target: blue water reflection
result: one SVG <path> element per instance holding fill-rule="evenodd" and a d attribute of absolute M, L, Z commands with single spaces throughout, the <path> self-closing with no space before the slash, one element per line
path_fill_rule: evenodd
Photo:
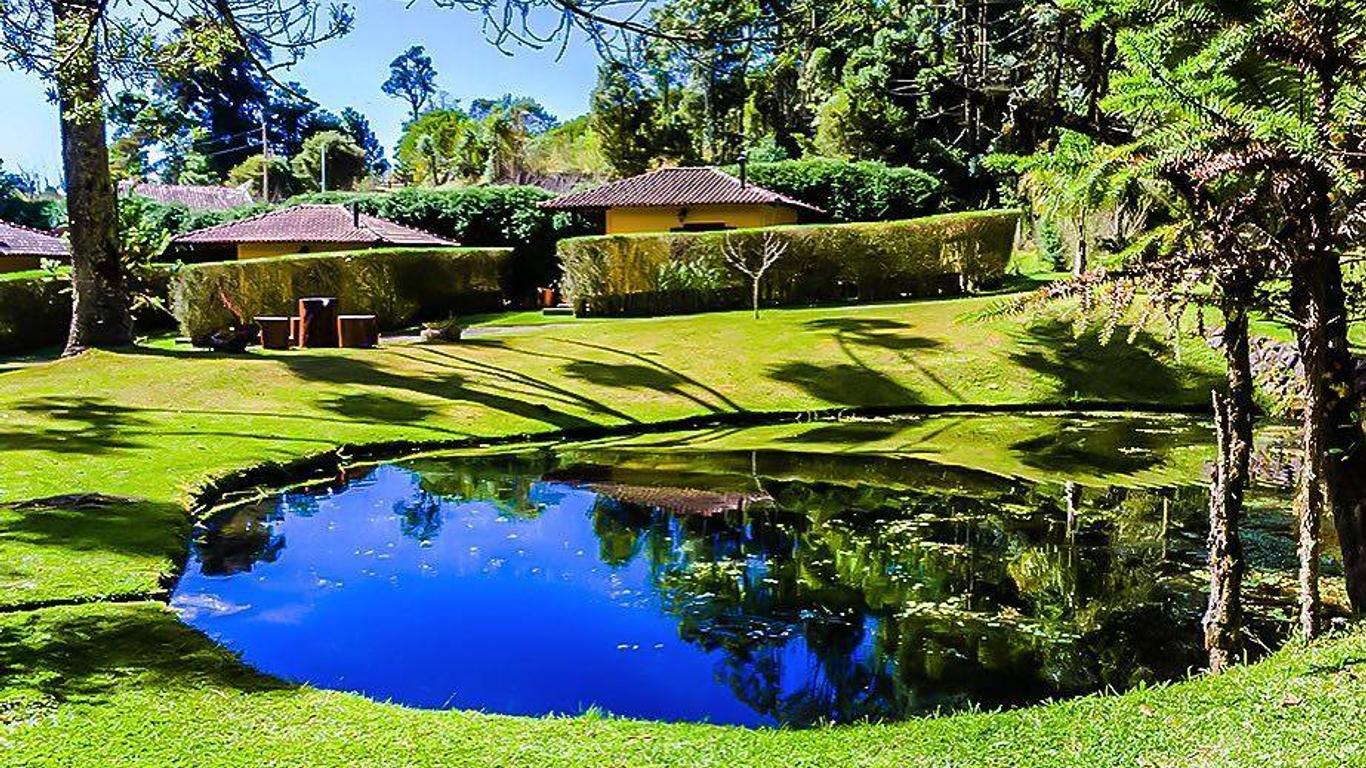
<path fill-rule="evenodd" d="M 172 603 L 183 619 L 241 654 L 246 663 L 279 678 L 420 707 L 477 709 L 510 714 L 580 713 L 591 707 L 629 717 L 752 725 L 791 725 L 893 718 L 971 705 L 1000 706 L 1181 675 L 1198 657 L 1198 584 L 1203 496 L 1199 491 L 1099 489 L 1041 486 L 900 460 L 891 480 L 874 463 L 856 458 L 806 471 L 781 453 L 714 458 L 686 471 L 631 468 L 620 457 L 539 453 L 489 459 L 458 458 L 379 466 L 333 489 L 289 493 L 220 518 L 198 535 Z"/>

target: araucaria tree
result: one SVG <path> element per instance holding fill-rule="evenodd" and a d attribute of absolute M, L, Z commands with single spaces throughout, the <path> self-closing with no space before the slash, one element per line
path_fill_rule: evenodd
<path fill-rule="evenodd" d="M 1256 190 L 1261 211 L 1255 251 L 1264 265 L 1279 270 L 1288 279 L 1290 312 L 1304 367 L 1301 410 L 1304 457 L 1298 507 L 1301 566 L 1301 631 L 1311 637 L 1318 632 L 1319 515 L 1332 512 L 1340 541 L 1349 597 L 1355 612 L 1366 610 L 1366 438 L 1359 412 L 1355 371 L 1348 344 L 1348 307 L 1342 272 L 1342 253 L 1360 245 L 1366 163 L 1366 56 L 1360 43 L 1366 38 L 1366 4 L 1358 0 L 1256 0 L 1236 4 L 1205 0 L 1176 4 L 1159 0 L 1083 0 L 1078 3 L 1091 21 L 1117 29 L 1117 67 L 1103 108 L 1127 118 L 1144 146 L 1167 157 L 1189 156 L 1188 180 L 1206 189 Z M 1212 248 L 1223 249 L 1238 232 L 1226 217 L 1204 214 L 1195 224 Z M 1235 312 L 1234 323 L 1246 321 Z"/>
<path fill-rule="evenodd" d="M 420 117 L 423 111 L 433 100 L 437 92 L 435 81 L 437 73 L 430 57 L 423 46 L 413 46 L 390 62 L 390 75 L 381 87 L 383 92 L 390 96 L 407 102 L 410 110 L 410 120 L 415 121 Z"/>
<path fill-rule="evenodd" d="M 66 349 L 68 355 L 88 348 L 126 345 L 133 340 L 128 272 L 119 248 L 115 197 L 106 142 L 104 97 L 110 80 L 128 81 L 210 67 L 230 52 L 248 52 L 264 73 L 264 52 L 282 52 L 287 55 L 275 67 L 290 64 L 305 48 L 348 30 L 352 16 L 344 6 L 323 6 L 316 0 L 134 0 L 113 4 L 97 0 L 17 0 L 0 5 L 0 51 L 8 65 L 41 74 L 50 84 L 58 102 L 72 254 L 73 318 Z"/>

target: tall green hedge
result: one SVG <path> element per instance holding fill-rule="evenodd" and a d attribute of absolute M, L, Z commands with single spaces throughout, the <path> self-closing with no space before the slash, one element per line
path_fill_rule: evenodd
<path fill-rule="evenodd" d="M 287 256 L 190 265 L 180 271 L 171 285 L 172 307 L 183 333 L 194 338 L 229 326 L 238 320 L 264 315 L 293 315 L 299 298 L 314 296 L 337 296 L 343 314 L 376 314 L 382 328 L 395 329 L 419 320 L 440 318 L 450 314 L 488 311 L 501 306 L 500 275 L 510 255 L 510 249 L 476 248 L 397 248 Z"/>
<path fill-rule="evenodd" d="M 566 294 L 579 313 L 605 315 L 648 315 L 742 307 L 748 299 L 748 278 L 726 263 L 723 250 L 727 242 L 754 258 L 770 235 L 786 244 L 787 251 L 768 271 L 762 283 L 763 301 L 771 306 L 855 300 L 874 301 L 965 292 L 1000 281 L 1012 251 L 1018 218 L 1017 211 L 980 211 L 891 222 L 783 227 L 704 233 L 622 235 L 569 239 L 559 244 Z"/>
<path fill-rule="evenodd" d="M 65 340 L 70 322 L 71 304 L 68 281 L 43 276 L 10 277 L 0 276 L 0 353 L 12 354 L 26 352 L 60 344 Z"/>
<path fill-rule="evenodd" d="M 818 158 L 749 164 L 747 171 L 749 180 L 759 185 L 824 209 L 832 222 L 839 223 L 896 220 L 928 215 L 939 212 L 942 206 L 943 184 L 932 175 L 916 168 L 891 166 L 871 161 L 850 162 L 842 160 Z M 738 175 L 738 167 L 729 167 L 728 172 Z"/>
<path fill-rule="evenodd" d="M 65 344 L 71 319 L 71 286 L 67 268 L 55 274 L 42 270 L 0 274 L 0 354 L 20 354 Z M 140 266 L 135 269 L 131 283 L 135 290 L 144 298 L 153 300 L 164 306 L 168 291 L 171 271 L 164 267 Z M 162 330 L 170 326 L 170 320 L 161 309 L 140 303 L 135 309 L 135 330 L 140 333 Z"/>

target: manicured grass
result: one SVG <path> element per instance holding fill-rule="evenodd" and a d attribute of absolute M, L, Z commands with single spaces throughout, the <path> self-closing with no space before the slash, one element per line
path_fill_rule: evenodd
<path fill-rule="evenodd" d="M 1359 632 L 1306 649 L 1290 648 L 1259 664 L 1214 678 L 1001 713 L 968 714 L 894 724 L 787 731 L 756 731 L 691 724 L 663 724 L 589 717 L 538 719 L 413 710 L 343 694 L 292 686 L 256 675 L 156 603 L 55 608 L 0 617 L 0 747 L 4 765 L 306 766 L 918 766 L 1353 765 L 1366 758 L 1366 749 L 1352 731 L 1366 696 L 1366 633 Z"/>
<path fill-rule="evenodd" d="M 1366 635 L 1358 634 L 1305 652 L 1293 650 L 1224 678 L 1000 714 L 967 715 L 895 725 L 784 732 L 643 723 L 596 718 L 534 719 L 417 711 L 261 679 L 154 602 L 86 604 L 15 611 L 39 603 L 156 597 L 183 549 L 186 504 L 208 480 L 241 467 L 321 453 L 343 444 L 396 440 L 445 440 L 636 424 L 739 411 L 797 411 L 858 406 L 1053 405 L 1100 403 L 1203 406 L 1217 365 L 1214 354 L 1191 343 L 1179 363 L 1153 338 L 1102 346 L 1055 322 L 959 322 L 988 300 L 966 299 L 906 305 L 767 312 L 759 322 L 737 313 L 648 320 L 618 320 L 529 329 L 463 344 L 214 356 L 162 343 L 125 352 L 101 352 L 0 373 L 0 551 L 0 642 L 0 765 L 636 765 L 1279 764 L 1353 756 L 1335 736 L 1356 716 L 1366 686 L 1354 666 L 1366 651 Z M 1031 442 L 1027 426 L 985 428 L 967 419 L 946 439 L 908 431 L 863 449 L 989 466 L 1002 473 L 1047 473 L 1050 455 L 1071 461 L 1070 447 Z M 1199 453 L 1177 449 L 1143 470 L 1157 483 L 1169 472 L 1190 473 Z M 828 435 L 802 435 L 817 451 L 858 449 Z M 1095 457 L 1112 456 L 1115 437 L 1100 435 L 1087 444 Z"/>

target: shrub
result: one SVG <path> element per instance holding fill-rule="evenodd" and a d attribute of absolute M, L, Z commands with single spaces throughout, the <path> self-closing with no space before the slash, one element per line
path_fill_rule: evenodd
<path fill-rule="evenodd" d="M 68 281 L 45 275 L 32 276 L 27 272 L 23 278 L 0 275 L 0 352 L 9 354 L 26 352 L 57 345 L 65 341 L 70 322 L 71 304 Z"/>
<path fill-rule="evenodd" d="M 931 214 L 941 209 L 942 184 L 928 173 L 915 168 L 889 166 L 872 161 L 853 162 L 831 159 L 808 159 L 749 164 L 747 172 L 749 180 L 766 188 L 792 197 L 825 210 L 834 223 L 904 219 Z M 739 169 L 732 167 L 727 170 L 735 175 Z"/>
<path fill-rule="evenodd" d="M 20 273 L 0 274 L 0 354 L 19 354 L 59 345 L 66 341 L 71 319 L 71 303 L 69 271 L 63 268 L 59 271 L 37 270 Z M 171 271 L 164 267 L 139 265 L 134 268 L 131 283 L 139 295 L 134 304 L 135 327 L 140 333 L 168 328 L 170 318 L 154 304 L 166 304 Z"/>
<path fill-rule="evenodd" d="M 364 212 L 452 239 L 466 247 L 509 247 L 513 249 L 504 277 L 504 290 L 514 299 L 529 295 L 535 288 L 549 285 L 559 279 L 559 266 L 555 256 L 556 243 L 562 238 L 601 232 L 601 226 L 585 216 L 541 209 L 537 204 L 555 195 L 537 187 L 501 185 L 448 189 L 404 189 L 391 193 L 334 193 L 307 195 L 288 202 L 356 202 Z"/>
<path fill-rule="evenodd" d="M 172 307 L 184 335 L 195 337 L 235 324 L 238 312 L 244 320 L 263 315 L 293 315 L 297 310 L 297 299 L 309 296 L 336 296 L 342 312 L 376 314 L 381 328 L 395 329 L 419 320 L 439 318 L 455 312 L 463 313 L 492 310 L 500 306 L 499 276 L 510 253 L 507 249 L 445 248 L 441 249 L 395 248 L 303 255 L 190 265 L 175 276 L 171 287 Z"/>
<path fill-rule="evenodd" d="M 723 247 L 729 238 L 736 246 L 756 252 L 770 232 L 789 244 L 784 256 L 769 270 L 761 287 L 765 304 L 800 304 L 846 300 L 875 301 L 967 291 L 994 284 L 1002 278 L 1013 248 L 1018 213 L 1013 211 L 980 211 L 892 222 L 780 227 L 725 232 L 621 235 L 569 239 L 560 244 L 565 294 L 581 314 L 662 314 L 744 306 L 746 278 L 724 264 Z"/>

